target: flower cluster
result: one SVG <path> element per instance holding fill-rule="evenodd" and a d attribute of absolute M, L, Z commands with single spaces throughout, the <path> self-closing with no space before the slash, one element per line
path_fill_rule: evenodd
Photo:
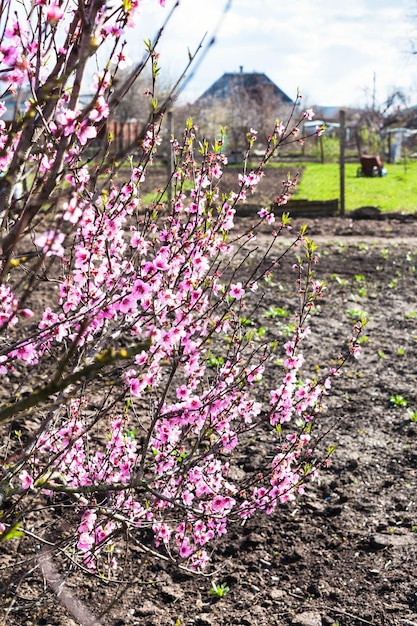
<path fill-rule="evenodd" d="M 229 518 L 252 516 L 258 509 L 271 513 L 278 503 L 294 498 L 304 487 L 303 459 L 311 454 L 309 427 L 331 380 L 319 384 L 299 379 L 303 359 L 298 347 L 309 331 L 302 326 L 285 346 L 284 377 L 281 386 L 270 392 L 269 407 L 255 398 L 253 389 L 261 380 L 270 352 L 268 344 L 257 348 L 241 331 L 235 309 L 245 305 L 263 273 L 247 282 L 243 280 L 227 281 L 228 258 L 237 253 L 226 241 L 225 234 L 232 229 L 236 203 L 260 181 L 260 175 L 247 174 L 239 180 L 242 192 L 217 201 L 216 181 L 225 158 L 210 152 L 195 174 L 189 146 L 196 130 L 190 128 L 184 139 L 188 160 L 173 197 L 172 210 L 163 218 L 138 218 L 140 184 L 146 174 L 142 168 L 132 168 L 131 178 L 118 187 L 112 182 L 106 195 L 89 199 L 82 188 L 63 205 L 62 224 L 70 225 L 70 232 L 51 230 L 33 240 L 43 259 L 59 258 L 61 264 L 57 302 L 46 307 L 31 337 L 15 343 L 2 362 L 3 375 L 19 361 L 31 367 L 65 348 L 96 357 L 91 363 L 100 363 L 100 348 L 122 335 L 138 346 L 119 376 L 130 405 L 147 397 L 152 406 L 139 443 L 134 415 L 111 415 L 107 441 L 93 432 L 94 416 L 88 416 L 79 401 L 72 400 L 66 413 L 55 427 L 48 425 L 38 439 L 29 466 L 19 473 L 21 488 L 29 491 L 39 488 L 46 493 L 67 489 L 78 490 L 81 515 L 76 545 L 85 567 L 96 569 L 100 555 L 112 546 L 123 523 L 139 538 L 144 529 L 152 528 L 156 547 L 163 548 L 173 557 L 185 559 L 191 568 L 203 568 L 209 559 L 205 544 L 226 532 Z M 249 489 L 230 478 L 230 461 L 247 435 L 261 423 L 266 410 L 271 427 L 272 464 L 258 475 L 255 485 Z M 215 374 L 207 369 L 207 352 L 213 336 L 220 337 L 232 334 L 235 347 Z M 16 322 L 17 300 L 7 288 L 3 299 L 4 317 L 11 328 Z M 302 418 L 302 425 L 289 432 L 282 443 L 275 426 L 289 423 L 295 417 Z M 308 303 L 320 294 L 320 284 L 308 279 Z M 95 489 L 106 494 L 104 504 L 98 504 Z M 194 186 L 186 192 L 186 179 L 194 180 Z M 271 220 L 269 211 L 259 219 Z"/>

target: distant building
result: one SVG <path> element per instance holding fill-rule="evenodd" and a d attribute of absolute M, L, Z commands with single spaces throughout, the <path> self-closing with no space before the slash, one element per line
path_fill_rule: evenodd
<path fill-rule="evenodd" d="M 259 105 L 261 105 L 270 99 L 279 100 L 282 104 L 293 105 L 293 100 L 286 94 L 263 73 L 252 72 L 250 73 L 244 72 L 242 67 L 239 72 L 233 73 L 226 73 L 208 88 L 197 100 L 195 104 L 200 105 L 206 105 L 212 102 L 224 100 L 233 99 L 240 97 L 250 100 Z"/>
<path fill-rule="evenodd" d="M 273 131 L 277 119 L 288 119 L 295 102 L 263 73 L 255 72 L 244 72 L 242 66 L 239 72 L 225 73 L 208 88 L 194 103 L 195 115 L 199 120 L 199 126 L 207 137 L 217 136 L 220 126 L 227 131 L 224 137 L 224 147 L 230 162 L 240 162 L 247 147 L 247 133 L 250 128 L 256 129 L 258 133 L 258 140 L 254 149 L 264 153 L 266 137 Z"/>
<path fill-rule="evenodd" d="M 417 135 L 417 129 L 413 129 L 402 127 L 398 127 L 394 128 L 388 128 L 386 131 L 388 138 L 388 159 L 389 163 L 395 163 L 403 157 L 403 149 L 406 145 L 407 141 L 413 138 Z M 413 152 L 412 156 L 416 156 L 416 152 Z"/>

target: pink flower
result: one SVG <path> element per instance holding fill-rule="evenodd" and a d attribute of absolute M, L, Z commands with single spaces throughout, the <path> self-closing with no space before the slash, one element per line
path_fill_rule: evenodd
<path fill-rule="evenodd" d="M 81 112 L 72 110 L 68 109 L 65 109 L 58 113 L 56 117 L 58 124 L 64 128 L 64 135 L 67 136 L 73 133 L 75 129 L 75 121 Z"/>
<path fill-rule="evenodd" d="M 78 528 L 79 534 L 91 532 L 96 524 L 97 516 L 95 512 L 91 509 L 87 509 L 82 516 L 82 520 Z"/>
<path fill-rule="evenodd" d="M 314 280 L 311 284 L 312 288 L 312 293 L 317 294 L 321 294 L 321 293 L 324 288 L 324 283 L 321 281 Z"/>
<path fill-rule="evenodd" d="M 233 298 L 237 300 L 241 299 L 245 292 L 241 282 L 239 282 L 235 284 L 232 284 L 230 289 L 230 293 L 229 295 Z"/>
<path fill-rule="evenodd" d="M 27 490 L 33 488 L 34 480 L 32 476 L 25 470 L 23 470 L 19 475 L 19 480 L 20 478 L 22 489 Z"/>
<path fill-rule="evenodd" d="M 349 351 L 350 353 L 353 357 L 358 358 L 360 354 L 361 350 L 361 348 L 359 344 L 354 344 L 350 346 Z"/>
<path fill-rule="evenodd" d="M 285 126 L 282 122 L 278 122 L 276 125 L 274 132 L 274 133 L 278 135 L 282 135 L 285 131 Z"/>
<path fill-rule="evenodd" d="M 34 316 L 34 312 L 31 309 L 27 308 L 23 308 L 25 309 L 20 309 L 17 311 L 18 315 L 19 315 L 24 318 L 30 318 Z"/>
<path fill-rule="evenodd" d="M 184 491 L 182 495 L 182 499 L 184 504 L 187 506 L 191 506 L 194 498 L 194 495 L 189 491 Z"/>
<path fill-rule="evenodd" d="M 138 168 L 134 168 L 132 172 L 132 176 L 131 178 L 133 182 L 144 182 L 145 178 L 145 176 L 143 172 L 143 168 L 141 166 Z"/>
<path fill-rule="evenodd" d="M 294 433 L 286 435 L 286 438 L 289 442 L 293 444 L 297 442 L 297 435 Z"/>
<path fill-rule="evenodd" d="M 52 256 L 54 255 L 62 258 L 64 255 L 64 249 L 62 245 L 65 238 L 65 234 L 51 230 L 35 238 L 34 243 L 38 246 L 42 248 L 42 252 L 47 256 Z"/>
<path fill-rule="evenodd" d="M 136 307 L 136 301 L 134 297 L 132 295 L 128 294 L 118 303 L 118 310 L 124 314 L 128 314 L 134 312 L 134 311 Z"/>
<path fill-rule="evenodd" d="M 58 22 L 63 16 L 64 13 L 62 9 L 57 4 L 53 3 L 53 4 L 49 5 L 46 12 L 46 17 L 48 22 L 54 23 Z"/>
<path fill-rule="evenodd" d="M 180 556 L 183 558 L 187 558 L 192 554 L 192 550 L 188 544 L 187 540 L 185 538 L 184 541 L 180 547 L 179 552 Z"/>
<path fill-rule="evenodd" d="M 91 534 L 87 533 L 88 532 L 84 532 L 80 534 L 79 539 L 77 545 L 77 549 L 81 551 L 82 552 L 86 552 L 90 550 L 94 543 L 94 539 Z"/>
<path fill-rule="evenodd" d="M 155 536 L 155 542 L 158 548 L 161 541 L 165 542 L 169 541 L 171 535 L 171 531 L 167 524 L 158 522 L 153 525 L 153 529 Z"/>
<path fill-rule="evenodd" d="M 212 510 L 215 512 L 219 513 L 223 513 L 231 508 L 233 502 L 231 498 L 229 497 L 225 497 L 220 495 L 216 495 L 213 499 L 211 505 Z"/>
<path fill-rule="evenodd" d="M 63 207 L 64 209 L 63 219 L 72 223 L 72 224 L 76 224 L 82 215 L 82 210 L 77 202 L 77 198 L 73 197 L 69 203 L 64 203 Z"/>
<path fill-rule="evenodd" d="M 86 145 L 89 139 L 93 139 L 97 136 L 97 132 L 94 126 L 89 126 L 85 119 L 80 125 L 80 126 L 76 133 L 79 141 L 82 146 Z"/>
<path fill-rule="evenodd" d="M 136 355 L 135 360 L 135 364 L 142 366 L 146 364 L 148 359 L 148 355 L 147 352 L 143 351 L 140 354 Z"/>
<path fill-rule="evenodd" d="M 186 400 L 190 397 L 188 396 L 190 395 L 189 390 L 185 384 L 182 385 L 176 389 L 176 394 L 178 399 L 181 400 Z"/>
<path fill-rule="evenodd" d="M 99 121 L 104 118 L 107 118 L 109 114 L 109 109 L 108 105 L 103 96 L 99 96 L 97 99 L 94 107 L 89 114 L 89 118 L 94 121 Z"/>

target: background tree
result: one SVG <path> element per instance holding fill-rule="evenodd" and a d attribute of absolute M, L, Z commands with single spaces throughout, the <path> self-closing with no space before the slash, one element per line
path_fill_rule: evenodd
<path fill-rule="evenodd" d="M 388 150 L 387 129 L 401 119 L 404 119 L 405 107 L 407 101 L 405 96 L 400 90 L 394 90 L 378 108 L 375 103 L 371 106 L 359 111 L 357 117 L 355 135 L 357 148 L 359 154 L 375 154 L 385 157 Z"/>

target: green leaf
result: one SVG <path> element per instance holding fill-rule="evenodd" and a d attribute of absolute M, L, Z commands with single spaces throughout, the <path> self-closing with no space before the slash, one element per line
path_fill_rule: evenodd
<path fill-rule="evenodd" d="M 19 538 L 24 536 L 23 532 L 19 530 L 20 526 L 20 522 L 19 522 L 5 530 L 1 536 L 0 534 L 0 541 L 3 542 L 12 539 Z"/>

